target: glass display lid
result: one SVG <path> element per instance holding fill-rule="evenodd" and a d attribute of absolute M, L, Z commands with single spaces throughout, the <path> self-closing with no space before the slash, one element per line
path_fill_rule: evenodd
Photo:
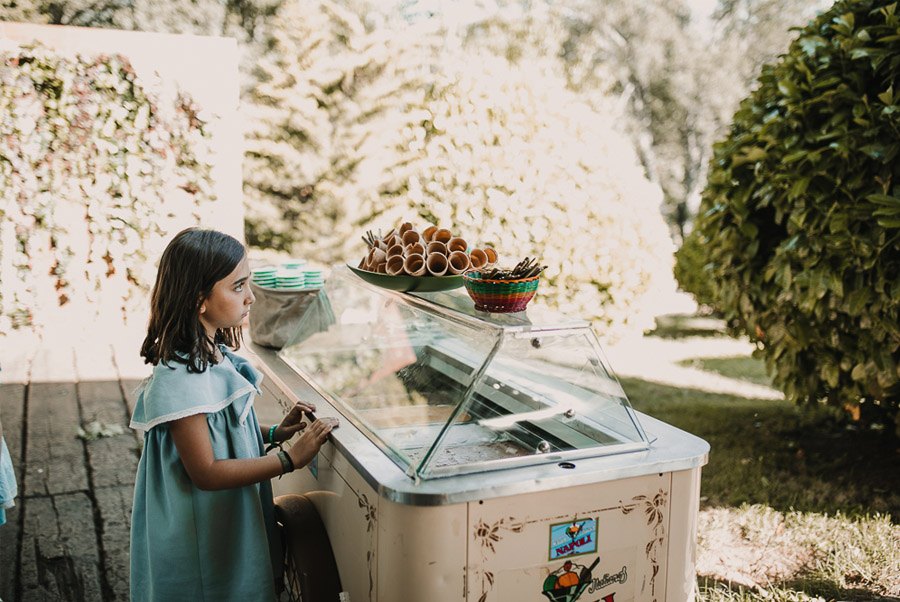
<path fill-rule="evenodd" d="M 278 355 L 399 466 L 413 478 L 431 478 L 648 449 L 649 442 L 618 381 L 603 356 L 597 337 L 588 323 L 533 309 L 515 314 L 495 314 L 476 311 L 464 289 L 434 293 L 398 293 L 366 283 L 346 267 L 336 268 Z"/>

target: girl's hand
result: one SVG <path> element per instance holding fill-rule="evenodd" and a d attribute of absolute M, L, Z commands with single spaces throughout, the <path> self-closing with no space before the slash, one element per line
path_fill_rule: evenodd
<path fill-rule="evenodd" d="M 328 435 L 333 429 L 338 427 L 338 420 L 335 418 L 326 417 L 315 420 L 308 429 L 303 432 L 298 439 L 287 452 L 290 456 L 295 468 L 298 469 L 308 464 L 317 453 L 327 439 Z"/>
<path fill-rule="evenodd" d="M 295 434 L 307 426 L 303 419 L 303 414 L 312 412 L 316 409 L 314 405 L 309 403 L 300 401 L 295 404 L 276 428 L 275 433 L 275 441 L 285 441 L 291 438 Z"/>

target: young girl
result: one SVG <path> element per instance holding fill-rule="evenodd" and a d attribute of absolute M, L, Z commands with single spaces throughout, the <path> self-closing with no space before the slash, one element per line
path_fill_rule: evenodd
<path fill-rule="evenodd" d="M 270 479 L 308 464 L 337 423 L 334 419 L 316 420 L 305 429 L 302 414 L 316 409 L 310 404 L 298 403 L 277 426 L 259 426 L 252 403 L 259 390 L 261 375 L 234 351 L 241 343 L 241 324 L 255 298 L 249 288 L 250 271 L 244 247 L 233 237 L 214 231 L 191 228 L 180 232 L 163 252 L 152 296 L 148 332 L 140 353 L 155 368 L 139 392 L 130 427 L 146 431 L 136 479 L 131 534 L 131 599 L 137 601 L 270 601 L 276 598 L 275 576 L 280 574 L 280 552 L 275 529 Z M 263 445 L 287 440 L 297 432 L 303 432 L 288 450 L 266 455 Z"/>

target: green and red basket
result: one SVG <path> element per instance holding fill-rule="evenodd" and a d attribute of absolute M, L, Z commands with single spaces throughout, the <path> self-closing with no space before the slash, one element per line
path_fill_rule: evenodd
<path fill-rule="evenodd" d="M 500 313 L 506 313 L 523 311 L 530 300 L 534 297 L 540 281 L 540 274 L 531 277 L 515 280 L 498 280 L 482 279 L 480 271 L 474 271 L 463 274 L 464 285 L 468 293 L 475 303 L 475 309 L 482 311 Z"/>

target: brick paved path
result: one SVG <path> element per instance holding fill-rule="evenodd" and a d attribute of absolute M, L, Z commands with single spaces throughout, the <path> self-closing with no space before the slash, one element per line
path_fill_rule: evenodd
<path fill-rule="evenodd" d="M 105 343 L 86 341 L 65 345 L 41 343 L 33 338 L 0 339 L 0 418 L 16 471 L 20 494 L 15 508 L 8 512 L 8 523 L 0 528 L 0 598 L 6 602 L 91 601 L 107 602 L 128 600 L 128 544 L 134 477 L 139 454 L 139 438 L 126 426 L 133 404 L 132 391 L 148 371 L 137 356 L 137 342 L 128 339 Z M 78 437 L 79 426 L 87 427 L 94 422 L 123 432 L 90 440 Z"/>

